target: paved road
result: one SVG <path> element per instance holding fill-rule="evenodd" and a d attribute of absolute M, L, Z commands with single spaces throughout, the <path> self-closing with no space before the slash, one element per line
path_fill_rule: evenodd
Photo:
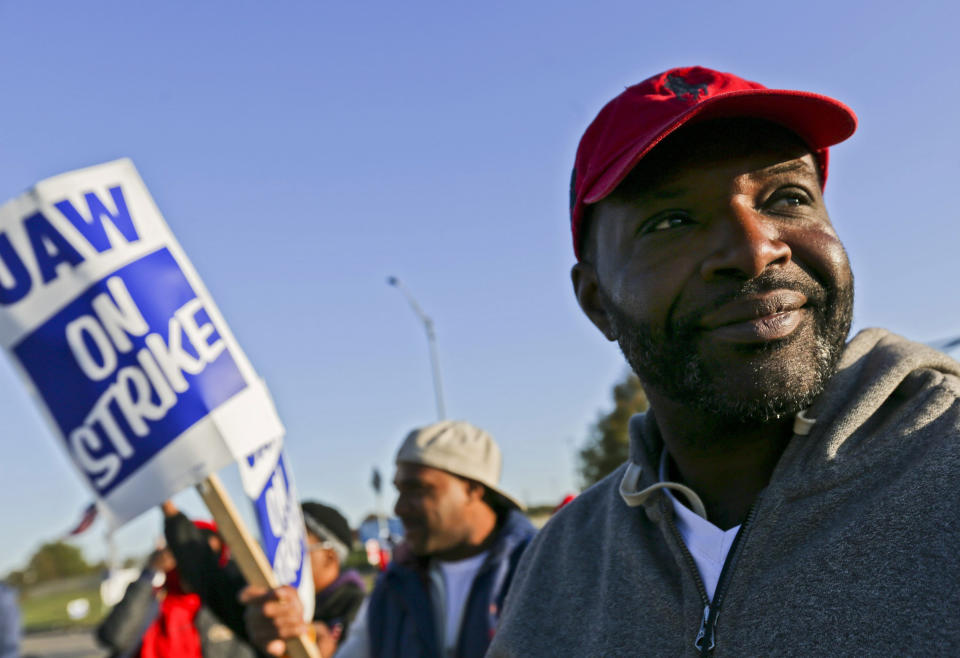
<path fill-rule="evenodd" d="M 61 632 L 32 634 L 25 637 L 21 646 L 21 653 L 24 658 L 32 656 L 39 658 L 104 658 L 108 653 L 98 648 L 90 630 L 82 632 Z"/>

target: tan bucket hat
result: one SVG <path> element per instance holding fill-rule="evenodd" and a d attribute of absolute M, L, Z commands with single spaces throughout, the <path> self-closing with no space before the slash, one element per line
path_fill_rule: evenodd
<path fill-rule="evenodd" d="M 412 431 L 407 435 L 396 456 L 396 462 L 422 465 L 442 470 L 454 475 L 479 482 L 518 509 L 523 510 L 525 506 L 499 487 L 502 459 L 499 447 L 487 432 L 464 421 L 442 421 Z"/>

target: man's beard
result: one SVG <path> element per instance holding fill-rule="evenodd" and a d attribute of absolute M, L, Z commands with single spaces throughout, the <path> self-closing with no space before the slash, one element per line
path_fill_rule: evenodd
<path fill-rule="evenodd" d="M 737 290 L 716 300 L 708 307 L 670 321 L 664 330 L 632 319 L 601 289 L 601 296 L 624 356 L 645 386 L 677 403 L 711 415 L 723 423 L 735 425 L 767 422 L 806 409 L 823 390 L 836 369 L 852 322 L 853 282 L 848 270 L 845 282 L 825 287 L 811 280 L 800 282 L 782 275 L 764 275 L 746 282 Z M 782 340 L 733 347 L 739 358 L 730 367 L 702 352 L 699 345 L 701 316 L 739 297 L 777 289 L 789 289 L 804 293 L 809 298 L 805 310 L 811 311 L 813 339 L 809 340 L 809 328 L 802 326 Z M 791 356 L 789 349 L 805 339 L 809 344 Z"/>

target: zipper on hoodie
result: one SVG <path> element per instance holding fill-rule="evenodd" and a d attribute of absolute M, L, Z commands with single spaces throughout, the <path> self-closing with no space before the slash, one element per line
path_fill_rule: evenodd
<path fill-rule="evenodd" d="M 738 547 L 751 526 L 759 499 L 759 495 L 751 507 L 732 544 L 720 573 L 712 602 L 708 596 L 697 566 L 676 526 L 673 516 L 673 509 L 666 516 L 668 524 L 692 573 L 704 607 L 700 626 L 693 645 L 703 658 L 708 657 L 716 645 L 715 632 L 720 610 L 738 555 Z M 666 495 L 661 498 L 661 504 L 667 504 Z"/>

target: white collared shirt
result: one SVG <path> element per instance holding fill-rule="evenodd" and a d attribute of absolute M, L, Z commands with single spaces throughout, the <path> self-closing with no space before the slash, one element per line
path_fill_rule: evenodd
<path fill-rule="evenodd" d="M 669 489 L 663 489 L 672 505 L 675 513 L 675 523 L 683 541 L 695 562 L 709 598 L 712 601 L 725 560 L 741 526 L 739 525 L 724 531 L 706 519 L 699 516 L 677 499 Z M 668 481 L 667 474 L 668 454 L 665 448 L 660 459 L 659 477 L 662 482 Z"/>
<path fill-rule="evenodd" d="M 489 551 L 484 551 L 475 556 L 454 562 L 431 561 L 429 572 L 430 576 L 430 594 L 438 635 L 444 655 L 454 656 L 467 601 L 473 582 Z M 348 637 L 335 653 L 335 658 L 368 658 L 371 654 L 367 615 L 368 597 L 361 606 L 351 626 Z"/>
<path fill-rule="evenodd" d="M 443 641 L 444 650 L 447 655 L 455 655 L 457 642 L 465 611 L 467 600 L 476 575 L 486 559 L 488 551 L 484 551 L 476 555 L 462 560 L 450 562 L 440 561 L 435 562 L 443 578 L 443 612 L 444 622 Z"/>

